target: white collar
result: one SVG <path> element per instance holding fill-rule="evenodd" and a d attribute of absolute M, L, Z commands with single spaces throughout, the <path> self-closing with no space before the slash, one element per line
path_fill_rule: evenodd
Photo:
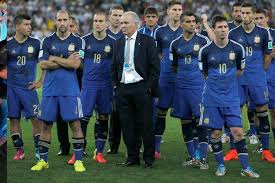
<path fill-rule="evenodd" d="M 130 37 L 132 40 L 136 40 L 137 35 L 137 31 Z M 126 41 L 128 37 L 126 35 L 125 37 Z"/>

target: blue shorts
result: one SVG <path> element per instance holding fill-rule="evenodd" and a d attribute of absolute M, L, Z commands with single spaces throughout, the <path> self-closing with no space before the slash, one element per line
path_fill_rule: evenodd
<path fill-rule="evenodd" d="M 111 87 L 101 87 L 99 88 L 82 88 L 81 95 L 81 100 L 83 108 L 83 115 L 86 117 L 91 117 L 96 106 L 96 111 L 100 114 L 111 114 L 112 112 L 112 107 L 113 91 Z"/>
<path fill-rule="evenodd" d="M 165 82 L 160 82 L 159 86 L 160 96 L 159 94 L 158 108 L 164 109 L 168 109 L 172 107 L 174 97 L 175 87 L 175 82 L 171 82 L 167 83 L 168 82 L 163 83 Z"/>
<path fill-rule="evenodd" d="M 268 83 L 268 87 L 269 101 L 268 105 L 269 109 L 275 109 L 275 83 Z"/>
<path fill-rule="evenodd" d="M 42 97 L 41 106 L 38 118 L 43 121 L 45 122 L 52 123 L 57 120 L 58 113 L 59 114 L 60 114 L 62 118 L 63 121 L 70 122 L 76 121 L 83 117 L 81 101 L 79 97 L 73 96 L 44 96 Z"/>
<path fill-rule="evenodd" d="M 232 127 L 242 127 L 242 123 L 241 112 L 240 107 L 236 106 L 237 107 L 214 107 L 206 106 L 201 108 L 200 125 L 203 125 L 209 127 L 207 128 L 217 129 L 221 130 L 224 126 L 226 124 L 229 128 Z"/>
<path fill-rule="evenodd" d="M 37 117 L 37 116 L 39 109 L 39 101 L 38 96 L 36 90 L 30 90 L 17 88 L 11 87 L 7 87 L 8 110 L 8 116 L 9 118 L 20 119 L 22 114 L 22 112 L 27 119 Z"/>
<path fill-rule="evenodd" d="M 176 88 L 175 91 L 175 93 L 173 105 L 171 112 L 171 116 L 174 117 L 186 120 L 191 119 L 194 117 L 197 117 L 197 119 L 200 115 L 200 106 L 202 95 L 202 89 L 182 89 Z"/>
<path fill-rule="evenodd" d="M 240 101 L 241 106 L 245 105 L 248 101 L 252 102 L 253 103 L 257 106 L 259 106 L 264 105 L 268 103 L 268 91 L 267 86 L 254 86 L 242 85 L 239 87 Z"/>

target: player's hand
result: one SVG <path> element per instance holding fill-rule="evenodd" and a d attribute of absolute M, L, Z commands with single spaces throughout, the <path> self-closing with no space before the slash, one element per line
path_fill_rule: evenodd
<path fill-rule="evenodd" d="M 50 55 L 48 59 L 49 61 L 54 62 L 55 62 L 56 58 L 56 56 L 52 56 Z"/>
<path fill-rule="evenodd" d="M 203 24 L 208 23 L 207 20 L 208 18 L 206 14 L 203 14 L 202 13 L 201 18 Z"/>
<path fill-rule="evenodd" d="M 37 89 L 41 87 L 42 85 L 43 84 L 39 81 L 35 82 L 30 82 L 28 88 L 30 90 Z"/>
<path fill-rule="evenodd" d="M 79 60 L 80 58 L 80 56 L 78 52 L 74 52 L 67 58 L 74 60 Z"/>

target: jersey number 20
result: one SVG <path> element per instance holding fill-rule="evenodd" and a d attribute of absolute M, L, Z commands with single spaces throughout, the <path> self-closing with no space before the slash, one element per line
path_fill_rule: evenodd
<path fill-rule="evenodd" d="M 17 65 L 19 66 L 27 64 L 26 63 L 26 57 L 24 56 L 18 56 L 17 59 Z"/>

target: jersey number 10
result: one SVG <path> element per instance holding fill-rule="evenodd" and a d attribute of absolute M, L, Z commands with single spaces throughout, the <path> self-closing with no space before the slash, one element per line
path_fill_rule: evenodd
<path fill-rule="evenodd" d="M 19 66 L 27 64 L 26 63 L 26 57 L 24 56 L 18 56 L 17 59 L 17 65 Z"/>
<path fill-rule="evenodd" d="M 219 64 L 219 73 L 221 74 L 225 74 L 227 71 L 227 66 L 224 62 L 223 64 Z"/>

